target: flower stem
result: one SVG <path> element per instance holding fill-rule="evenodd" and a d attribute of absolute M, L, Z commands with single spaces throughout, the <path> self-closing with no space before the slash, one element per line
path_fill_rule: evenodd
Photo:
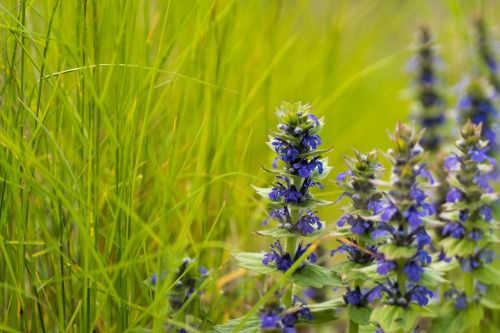
<path fill-rule="evenodd" d="M 404 263 L 404 259 L 398 261 L 397 278 L 398 285 L 402 296 L 404 296 L 406 293 L 406 276 L 404 272 L 403 271 Z"/>
<path fill-rule="evenodd" d="M 468 273 L 464 273 L 464 290 L 468 299 L 472 299 L 474 295 L 473 296 L 474 281 L 472 275 Z"/>
<path fill-rule="evenodd" d="M 292 236 L 287 238 L 286 248 L 286 252 L 289 253 L 292 258 L 294 258 L 297 245 L 297 236 Z M 293 282 L 290 282 L 283 300 L 284 305 L 288 308 L 292 306 L 293 301 L 294 287 Z M 298 220 L 300 216 L 300 209 L 297 207 L 289 206 L 290 216 L 292 225 L 294 225 Z M 303 179 L 297 176 L 293 178 L 293 183 L 297 189 L 302 185 Z"/>
<path fill-rule="evenodd" d="M 290 308 L 292 305 L 293 301 L 294 287 L 293 282 L 290 282 L 285 295 L 284 296 L 283 302 L 286 308 Z M 286 247 L 286 251 L 293 257 L 295 254 L 296 245 L 297 241 L 297 237 L 289 237 L 287 240 Z"/>
<path fill-rule="evenodd" d="M 469 302 L 473 299 L 474 295 L 474 279 L 472 275 L 472 274 L 465 272 L 464 275 L 464 290 L 466 294 L 468 302 Z M 473 326 L 471 326 L 464 332 L 468 333 L 472 333 L 477 332 L 477 327 Z"/>
<path fill-rule="evenodd" d="M 352 333 L 358 333 L 359 327 L 358 323 L 356 323 L 350 319 L 349 322 L 349 331 L 347 332 Z"/>

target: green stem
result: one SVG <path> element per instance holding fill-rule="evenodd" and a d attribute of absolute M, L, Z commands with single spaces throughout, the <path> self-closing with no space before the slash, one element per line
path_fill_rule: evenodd
<path fill-rule="evenodd" d="M 464 273 L 464 290 L 468 299 L 474 298 L 473 297 L 474 280 L 472 276 L 472 275 L 468 273 Z"/>
<path fill-rule="evenodd" d="M 464 290 L 466 295 L 469 302 L 473 299 L 474 295 L 474 279 L 471 273 L 464 273 Z M 477 332 L 478 327 L 474 326 L 470 326 L 465 332 L 466 333 L 473 333 Z"/>
<path fill-rule="evenodd" d="M 348 332 L 351 333 L 358 333 L 359 327 L 358 323 L 353 322 L 355 321 L 349 320 L 349 328 Z"/>
<path fill-rule="evenodd" d="M 398 285 L 402 296 L 404 296 L 406 293 L 406 276 L 404 272 L 403 271 L 404 263 L 404 259 L 400 260 L 398 260 L 397 279 Z"/>
<path fill-rule="evenodd" d="M 286 308 L 288 308 L 292 306 L 293 300 L 293 288 L 294 290 L 293 282 L 290 282 L 290 283 L 284 296 L 283 302 Z M 292 257 L 295 255 L 295 251 L 297 242 L 297 237 L 289 237 L 287 240 L 286 246 L 286 250 Z"/>
<path fill-rule="evenodd" d="M 288 286 L 285 294 L 283 300 L 284 305 L 288 308 L 292 306 L 293 301 L 294 287 L 293 282 L 290 282 L 289 286 Z M 292 258 L 294 257 L 297 245 L 297 236 L 287 237 L 286 249 L 285 250 Z M 290 206 L 289 207 L 291 222 L 293 226 L 298 220 L 300 216 L 300 209 L 296 207 Z M 301 177 L 294 177 L 293 182 L 297 189 L 301 187 L 303 180 Z"/>

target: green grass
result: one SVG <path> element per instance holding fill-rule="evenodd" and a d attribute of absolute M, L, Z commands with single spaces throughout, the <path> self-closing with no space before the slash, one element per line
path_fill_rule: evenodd
<path fill-rule="evenodd" d="M 122 332 L 139 327 L 162 328 L 167 319 L 165 315 L 169 285 L 153 295 L 142 283 L 153 272 L 177 267 L 184 256 L 193 257 L 212 271 L 204 296 L 211 319 L 217 323 L 242 314 L 259 299 L 254 277 L 244 276 L 221 287 L 220 281 L 236 270 L 231 252 L 266 248 L 266 241 L 252 234 L 264 219 L 266 208 L 254 194 L 249 184 L 261 184 L 270 179 L 259 167 L 270 164 L 272 153 L 265 147 L 266 131 L 276 126 L 273 110 L 282 100 L 312 102 L 317 114 L 326 116 L 325 143 L 336 146 L 330 157 L 336 171 L 343 170 L 341 156 L 353 147 L 364 151 L 388 146 L 385 129 L 392 129 L 398 119 L 407 119 L 410 103 L 400 97 L 409 80 L 402 70 L 411 50 L 415 28 L 421 23 L 429 23 L 437 36 L 446 65 L 445 80 L 452 86 L 471 68 L 470 19 L 482 11 L 491 23 L 500 6 L 494 2 L 444 1 L 146 1 L 49 0 L 31 1 L 2 0 L 0 12 L 0 330 L 10 332 Z M 332 224 L 339 213 L 336 206 L 322 210 L 323 219 Z M 323 196 L 335 199 L 339 192 L 330 183 Z"/>

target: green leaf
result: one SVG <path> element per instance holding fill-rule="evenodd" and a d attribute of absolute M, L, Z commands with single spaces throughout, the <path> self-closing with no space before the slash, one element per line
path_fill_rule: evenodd
<path fill-rule="evenodd" d="M 386 333 L 402 331 L 403 332 L 410 332 L 415 327 L 418 315 L 418 312 L 414 310 L 412 306 L 406 308 L 397 306 L 389 305 L 384 305 L 373 310 L 370 317 L 370 320 L 379 324 Z"/>
<path fill-rule="evenodd" d="M 274 228 L 257 231 L 257 234 L 264 236 L 271 236 L 276 238 L 297 237 L 297 236 L 304 237 L 310 237 L 319 235 L 321 232 L 321 230 L 317 230 L 312 233 L 307 235 L 303 235 L 299 233 L 290 232 L 290 231 L 284 228 L 276 227 Z"/>
<path fill-rule="evenodd" d="M 357 307 L 350 305 L 348 305 L 347 310 L 350 321 L 351 320 L 361 325 L 366 325 L 370 322 L 371 309 L 367 307 Z"/>
<path fill-rule="evenodd" d="M 472 275 L 483 284 L 492 285 L 500 285 L 500 269 L 499 269 L 494 266 L 490 264 L 486 264 L 472 271 Z"/>
<path fill-rule="evenodd" d="M 264 265 L 262 262 L 265 253 L 256 253 L 244 252 L 242 253 L 233 254 L 233 257 L 238 261 L 238 265 L 243 268 L 259 273 L 264 274 L 268 274 L 272 272 L 278 270 L 274 267 Z"/>
<path fill-rule="evenodd" d="M 258 317 L 254 315 L 248 318 L 241 327 L 238 328 L 237 332 L 246 333 L 256 333 L 260 332 L 260 321 Z M 234 319 L 224 324 L 215 326 L 213 332 L 222 333 L 230 333 L 235 332 L 235 330 L 240 324 L 245 317 L 239 317 L 241 318 Z"/>
<path fill-rule="evenodd" d="M 432 267 L 425 267 L 424 270 L 421 281 L 419 283 L 432 289 L 439 285 L 439 284 L 448 283 L 449 281 L 443 278 L 444 273 L 436 270 L 432 269 Z"/>
<path fill-rule="evenodd" d="M 287 203 L 287 205 L 295 207 L 304 208 L 313 208 L 319 206 L 327 206 L 333 204 L 333 201 L 330 201 L 311 197 L 304 201 L 300 201 L 296 203 L 292 202 Z M 269 194 L 273 188 L 265 188 L 257 187 L 252 185 L 257 194 L 261 196 L 262 198 L 267 199 L 270 204 L 276 206 L 280 206 L 284 204 L 284 200 L 277 201 L 273 201 L 269 199 Z"/>
<path fill-rule="evenodd" d="M 332 266 L 332 270 L 338 274 L 344 279 L 349 281 L 358 280 L 365 280 L 369 277 L 364 273 L 359 270 L 359 269 L 364 267 L 364 265 L 359 264 L 349 261 L 344 261 Z"/>
<path fill-rule="evenodd" d="M 269 200 L 269 193 L 271 192 L 271 188 L 265 188 L 259 187 L 252 185 L 251 185 L 258 195 L 259 195 L 264 198 Z"/>
<path fill-rule="evenodd" d="M 331 321 L 338 319 L 336 315 L 336 309 L 344 305 L 344 302 L 342 298 L 338 298 L 332 300 L 326 301 L 321 303 L 311 304 L 307 306 L 311 312 L 313 317 L 312 320 L 307 320 L 302 318 L 297 322 L 301 323 L 314 324 L 319 324 Z"/>
<path fill-rule="evenodd" d="M 293 275 L 294 282 L 299 285 L 305 287 L 321 288 L 325 286 L 342 286 L 341 280 L 337 277 L 335 273 L 328 270 L 320 266 L 312 264 L 308 264 L 298 271 L 296 271 Z"/>
<path fill-rule="evenodd" d="M 439 316 L 432 321 L 432 332 L 440 333 L 455 332 L 462 332 L 471 327 L 479 325 L 484 315 L 482 306 L 476 303 L 471 304 L 464 310 L 456 310 L 452 304 L 449 303 L 442 307 L 442 310 Z"/>
<path fill-rule="evenodd" d="M 449 237 L 441 241 L 441 244 L 445 252 L 449 257 L 460 256 L 462 257 L 472 255 L 477 244 L 473 241 L 468 239 L 457 239 Z"/>
<path fill-rule="evenodd" d="M 395 260 L 403 258 L 410 258 L 414 256 L 416 254 L 417 250 L 416 248 L 409 247 L 397 246 L 396 244 L 388 243 L 379 247 L 378 252 L 383 253 L 385 257 L 385 259 L 390 260 Z"/>
<path fill-rule="evenodd" d="M 320 199 L 312 197 L 307 200 L 296 203 L 289 203 L 289 205 L 302 208 L 313 208 L 319 206 L 326 206 L 331 205 L 335 202 L 332 201 Z"/>
<path fill-rule="evenodd" d="M 495 310 L 500 310 L 500 301 L 495 299 L 495 300 L 483 297 L 481 300 L 480 304 L 484 307 Z"/>

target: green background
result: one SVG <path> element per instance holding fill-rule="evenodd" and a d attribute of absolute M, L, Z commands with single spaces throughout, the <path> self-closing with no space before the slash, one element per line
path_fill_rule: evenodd
<path fill-rule="evenodd" d="M 322 142 L 335 147 L 329 155 L 335 174 L 344 170 L 341 157 L 353 147 L 363 151 L 388 148 L 387 129 L 392 130 L 398 120 L 407 120 L 412 101 L 407 99 L 410 76 L 404 72 L 419 24 L 430 24 L 442 58 L 443 92 L 447 94 L 450 108 L 457 102 L 453 87 L 476 66 L 471 21 L 480 13 L 494 26 L 499 4 L 492 1 L 394 1 L 390 0 L 338 1 L 149 1 L 45 0 L 24 2 L 3 0 L 0 9 L 0 330 L 41 332 L 42 326 L 48 331 L 89 331 L 94 325 L 102 332 L 152 325 L 159 330 L 164 322 L 167 288 L 153 296 L 142 283 L 153 272 L 177 267 L 184 256 L 195 257 L 212 272 L 205 297 L 213 319 L 218 322 L 243 314 L 265 287 L 252 276 L 242 276 L 220 289 L 216 283 L 237 270 L 230 256 L 231 252 L 267 249 L 267 240 L 253 234 L 267 214 L 265 206 L 254 193 L 249 184 L 264 185 L 272 179 L 259 166 L 270 166 L 274 154 L 266 146 L 267 130 L 275 128 L 274 108 L 283 100 L 311 102 L 317 115 L 327 117 Z M 339 214 L 338 206 L 321 209 L 320 216 L 332 227 Z M 331 176 L 320 196 L 333 200 L 339 195 Z"/>

